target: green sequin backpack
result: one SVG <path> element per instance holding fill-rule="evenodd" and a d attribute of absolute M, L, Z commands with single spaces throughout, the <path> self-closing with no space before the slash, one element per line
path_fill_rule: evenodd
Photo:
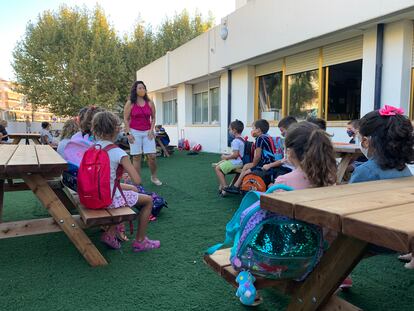
<path fill-rule="evenodd" d="M 310 273 L 318 262 L 323 252 L 323 235 L 320 227 L 260 209 L 260 192 L 249 192 L 243 199 L 239 208 L 226 226 L 226 238 L 224 242 L 211 247 L 206 252 L 211 254 L 224 245 L 233 242 L 233 246 L 231 250 L 230 260 L 234 268 L 239 271 L 247 270 L 256 275 L 276 279 L 291 279 L 302 280 Z M 268 189 L 267 194 L 277 190 L 292 191 L 292 188 L 282 185 L 276 185 Z"/>

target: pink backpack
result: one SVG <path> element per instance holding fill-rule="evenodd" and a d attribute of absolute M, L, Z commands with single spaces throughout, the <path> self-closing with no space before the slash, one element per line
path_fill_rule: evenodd
<path fill-rule="evenodd" d="M 77 181 L 77 190 L 81 204 L 90 209 L 103 209 L 112 204 L 112 198 L 118 188 L 123 196 L 123 193 L 120 187 L 120 179 L 124 170 L 121 165 L 118 166 L 112 194 L 110 188 L 110 161 L 108 153 L 112 148 L 118 148 L 116 144 L 111 144 L 103 148 L 99 145 L 94 145 L 87 150 L 84 154 L 79 166 Z"/>
<path fill-rule="evenodd" d="M 89 135 L 82 136 L 82 134 L 80 133 L 76 133 L 71 139 L 66 146 L 63 152 L 63 156 L 65 160 L 71 164 L 76 166 L 79 167 L 83 156 L 86 151 L 94 144 L 94 142 L 88 139 Z"/>

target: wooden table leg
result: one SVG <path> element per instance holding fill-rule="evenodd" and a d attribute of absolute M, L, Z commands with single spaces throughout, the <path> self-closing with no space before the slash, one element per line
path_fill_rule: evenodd
<path fill-rule="evenodd" d="M 20 143 L 21 139 L 19 136 L 19 138 L 15 137 L 17 138 L 14 138 L 12 144 L 15 144 L 16 145 Z"/>
<path fill-rule="evenodd" d="M 323 307 L 331 298 L 341 283 L 349 274 L 362 258 L 364 254 L 367 244 L 366 242 L 340 234 L 323 256 L 321 260 L 314 270 L 299 287 L 292 297 L 289 305 L 287 311 L 313 311 Z"/>
<path fill-rule="evenodd" d="M 88 262 L 92 266 L 102 266 L 108 264 L 105 259 L 81 228 L 77 224 L 77 223 L 50 187 L 47 182 L 42 176 L 36 174 L 23 176 L 23 179 L 42 203 L 49 213 Z"/>
<path fill-rule="evenodd" d="M 4 185 L 5 181 L 4 179 L 0 179 L 0 224 L 2 221 L 3 206 L 4 198 Z"/>
<path fill-rule="evenodd" d="M 343 178 L 350 163 L 353 158 L 354 155 L 352 154 L 345 154 L 342 158 L 338 166 L 337 173 L 337 184 L 340 184 L 343 180 Z"/>
<path fill-rule="evenodd" d="M 41 145 L 41 143 L 39 139 L 34 137 L 32 139 L 35 145 Z"/>

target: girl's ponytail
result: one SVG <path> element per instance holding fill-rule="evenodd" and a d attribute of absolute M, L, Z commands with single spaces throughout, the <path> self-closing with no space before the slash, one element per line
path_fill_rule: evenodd
<path fill-rule="evenodd" d="M 310 134 L 305 146 L 304 149 L 303 159 L 301 163 L 302 169 L 308 178 L 309 182 L 316 187 L 320 187 L 332 185 L 336 183 L 337 168 L 336 165 L 335 153 L 331 142 L 326 132 L 320 129 L 314 129 Z"/>

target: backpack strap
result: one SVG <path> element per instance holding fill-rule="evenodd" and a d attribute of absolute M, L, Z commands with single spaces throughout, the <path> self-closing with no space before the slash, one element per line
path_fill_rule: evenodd
<path fill-rule="evenodd" d="M 237 139 L 243 142 L 244 146 L 246 146 L 245 142 L 246 144 L 246 141 L 241 137 L 236 137 L 233 139 Z M 243 159 L 243 155 L 240 154 L 240 151 L 239 153 L 239 157 L 238 157 L 241 161 Z"/>
<path fill-rule="evenodd" d="M 121 195 L 127 205 L 127 200 L 120 185 L 120 181 L 123 173 L 124 171 L 123 167 L 120 163 L 117 168 L 116 173 L 116 177 L 114 183 L 113 191 L 112 194 L 112 198 L 114 197 L 117 189 L 118 189 L 121 194 Z M 115 144 L 110 144 L 103 148 L 103 150 L 107 152 L 113 149 L 118 148 L 119 148 L 119 146 Z M 130 229 L 130 233 L 132 236 L 134 229 L 133 222 L 129 220 Z"/>

